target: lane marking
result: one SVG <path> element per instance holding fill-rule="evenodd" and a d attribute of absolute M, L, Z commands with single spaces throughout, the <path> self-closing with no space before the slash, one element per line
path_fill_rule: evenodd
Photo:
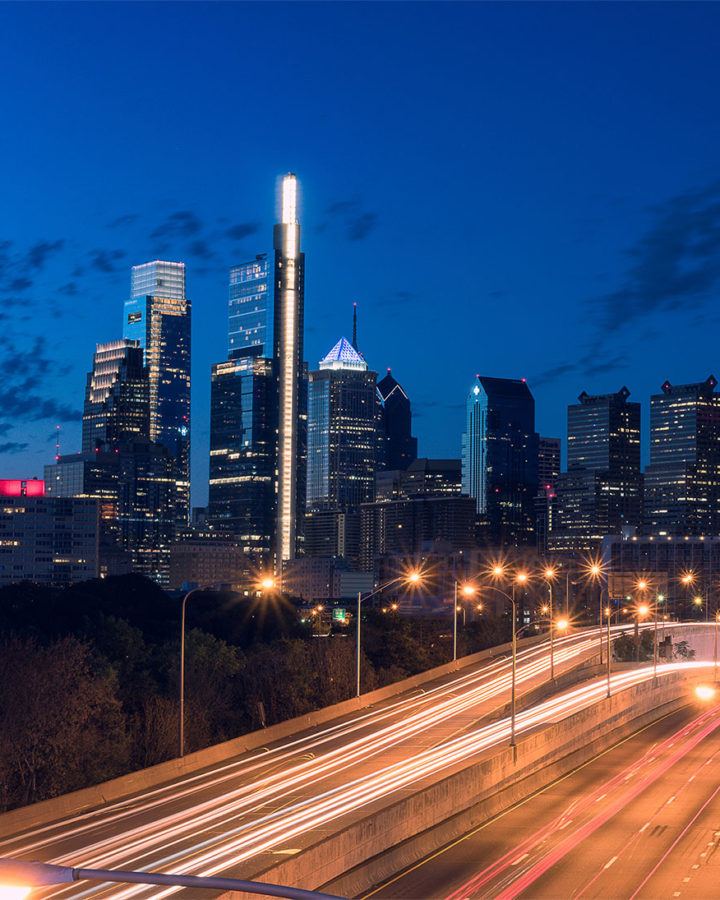
<path fill-rule="evenodd" d="M 603 868 L 605 869 L 609 869 L 616 861 L 618 857 L 617 856 L 613 856 L 604 866 Z"/>
<path fill-rule="evenodd" d="M 526 852 L 515 860 L 511 865 L 515 866 L 517 865 L 529 856 L 529 853 Z"/>

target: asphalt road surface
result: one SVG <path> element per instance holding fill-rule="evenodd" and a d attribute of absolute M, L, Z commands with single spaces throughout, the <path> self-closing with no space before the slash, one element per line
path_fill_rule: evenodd
<path fill-rule="evenodd" d="M 503 898 L 519 897 L 548 900 L 579 898 L 610 900 L 655 900 L 662 898 L 720 898 L 720 704 L 707 709 L 690 705 L 647 727 L 521 803 L 375 889 L 366 896 L 392 898 Z"/>

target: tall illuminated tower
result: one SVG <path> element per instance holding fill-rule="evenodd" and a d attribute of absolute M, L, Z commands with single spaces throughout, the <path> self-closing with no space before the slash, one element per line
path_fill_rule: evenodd
<path fill-rule="evenodd" d="M 185 294 L 185 263 L 156 260 L 132 267 L 131 298 L 126 301 L 123 334 L 124 338 L 138 341 L 144 352 L 144 361 L 149 375 L 150 439 L 169 449 L 177 467 L 177 520 L 179 525 L 186 525 L 189 517 L 190 487 L 190 347 L 191 305 Z"/>
<path fill-rule="evenodd" d="M 277 369 L 279 399 L 276 567 L 281 573 L 283 560 L 295 558 L 299 537 L 299 519 L 304 513 L 307 412 L 307 393 L 305 367 L 303 358 L 304 302 L 304 255 L 300 249 L 300 228 L 297 212 L 297 177 L 291 173 L 283 177 L 281 189 L 280 221 L 274 228 L 275 272 L 274 295 L 274 353 Z"/>

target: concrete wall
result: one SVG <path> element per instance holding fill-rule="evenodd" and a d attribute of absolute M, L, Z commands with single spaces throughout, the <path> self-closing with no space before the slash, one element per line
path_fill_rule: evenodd
<path fill-rule="evenodd" d="M 559 777 L 648 722 L 689 702 L 692 684 L 704 677 L 693 670 L 662 677 L 656 687 L 651 680 L 620 692 L 592 706 L 518 739 L 517 763 L 508 747 L 483 753 L 478 762 L 412 794 L 389 802 L 387 806 L 350 824 L 295 856 L 251 874 L 255 879 L 311 889 L 320 887 L 342 896 L 354 896 Z M 221 896 L 236 898 L 242 896 L 232 891 Z"/>
<path fill-rule="evenodd" d="M 470 655 L 376 690 L 318 710 L 198 751 L 83 789 L 5 813 L 0 814 L 0 837 L 90 809 L 199 771 L 248 751 L 266 747 L 272 743 L 394 697 L 454 672 L 474 667 L 510 652 L 510 644 L 504 644 Z M 518 642 L 522 649 L 544 640 L 544 636 L 535 636 Z"/>

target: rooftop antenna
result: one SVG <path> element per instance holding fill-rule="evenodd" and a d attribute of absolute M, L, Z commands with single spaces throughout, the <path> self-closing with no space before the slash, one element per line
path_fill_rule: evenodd
<path fill-rule="evenodd" d="M 356 352 L 358 348 L 357 343 L 357 302 L 353 302 L 353 328 L 352 345 Z"/>
<path fill-rule="evenodd" d="M 55 454 L 55 458 L 56 462 L 60 460 L 61 442 L 61 425 L 57 423 L 56 427 Z"/>

